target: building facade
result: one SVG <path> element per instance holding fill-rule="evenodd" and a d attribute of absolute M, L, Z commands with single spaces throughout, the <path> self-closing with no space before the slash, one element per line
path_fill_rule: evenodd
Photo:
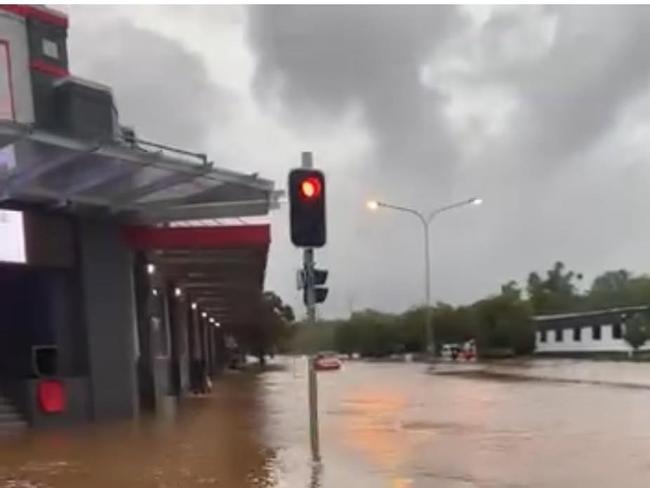
<path fill-rule="evenodd" d="M 138 139 L 134 129 L 121 126 L 110 87 L 72 76 L 68 68 L 67 38 L 68 16 L 53 9 L 26 5 L 0 5 L 0 408 L 12 408 L 12 416 L 0 409 L 0 431 L 5 418 L 17 419 L 34 426 L 65 425 L 77 422 L 132 418 L 144 410 L 155 411 L 187 394 L 203 378 L 216 374 L 223 362 L 224 338 L 251 323 L 262 293 L 270 235 L 269 226 L 221 225 L 219 219 L 266 215 L 279 197 L 271 181 L 216 166 L 203 154 Z"/>
<path fill-rule="evenodd" d="M 533 317 L 536 324 L 536 354 L 545 355 L 594 355 L 612 353 L 628 354 L 633 350 L 625 339 L 626 323 L 637 314 L 644 314 L 649 312 L 650 306 L 638 306 L 634 307 L 624 307 L 576 313 L 544 315 Z M 645 344 L 641 349 L 650 349 L 650 345 Z"/>

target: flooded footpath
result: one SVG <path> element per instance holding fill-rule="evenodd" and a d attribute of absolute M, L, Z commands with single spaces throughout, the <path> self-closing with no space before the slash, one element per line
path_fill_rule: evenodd
<path fill-rule="evenodd" d="M 161 487 L 288 488 L 401 487 L 647 487 L 650 473 L 650 368 L 644 364 L 620 363 L 550 362 L 507 365 L 507 371 L 543 372 L 548 378 L 519 380 L 494 375 L 456 374 L 431 374 L 423 364 L 349 362 L 342 371 L 319 374 L 322 466 L 310 462 L 307 417 L 306 365 L 303 359 L 283 361 L 284 368 L 260 374 L 229 374 L 216 382 L 212 396 L 185 400 L 176 416 L 100 426 L 87 426 L 61 431 L 31 432 L 25 436 L 0 438 L 0 488 Z M 550 370 L 554 376 L 594 381 L 552 381 Z M 635 388 L 620 388 L 614 379 L 635 383 Z"/>

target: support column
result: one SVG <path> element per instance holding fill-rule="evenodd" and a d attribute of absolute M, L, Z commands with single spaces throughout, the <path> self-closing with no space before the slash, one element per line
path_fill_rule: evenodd
<path fill-rule="evenodd" d="M 137 411 L 137 390 L 134 336 L 134 289 L 132 277 L 133 256 L 122 239 L 119 225 L 115 222 L 94 220 L 79 220 L 79 236 L 84 317 L 87 335 L 91 409 L 92 417 L 97 420 L 135 417 Z"/>

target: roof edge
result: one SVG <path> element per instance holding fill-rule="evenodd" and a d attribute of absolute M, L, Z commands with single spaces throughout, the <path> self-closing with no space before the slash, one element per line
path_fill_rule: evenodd
<path fill-rule="evenodd" d="M 565 319 L 594 316 L 608 314 L 645 311 L 650 309 L 650 305 L 639 305 L 635 306 L 618 307 L 580 312 L 557 314 L 553 314 L 537 315 L 533 316 L 533 320 L 538 321 L 545 321 Z"/>

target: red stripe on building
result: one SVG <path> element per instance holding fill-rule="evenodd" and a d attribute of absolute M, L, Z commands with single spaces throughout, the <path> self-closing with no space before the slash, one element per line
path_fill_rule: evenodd
<path fill-rule="evenodd" d="M 69 20 L 65 14 L 59 13 L 28 5 L 17 5 L 10 4 L 6 5 L 0 5 L 0 10 L 7 11 L 25 18 L 33 18 L 49 24 L 67 28 L 69 24 Z"/>
<path fill-rule="evenodd" d="M 39 59 L 36 59 L 30 62 L 30 68 L 33 70 L 38 71 L 44 74 L 55 77 L 64 77 L 69 76 L 69 72 L 66 68 L 56 65 L 47 62 Z"/>
<path fill-rule="evenodd" d="M 163 228 L 140 226 L 128 226 L 123 229 L 126 240 L 130 247 L 139 250 L 171 249 L 242 248 L 248 247 L 261 248 L 267 248 L 270 243 L 270 225 L 243 225 L 241 226 L 194 227 L 167 227 Z"/>

